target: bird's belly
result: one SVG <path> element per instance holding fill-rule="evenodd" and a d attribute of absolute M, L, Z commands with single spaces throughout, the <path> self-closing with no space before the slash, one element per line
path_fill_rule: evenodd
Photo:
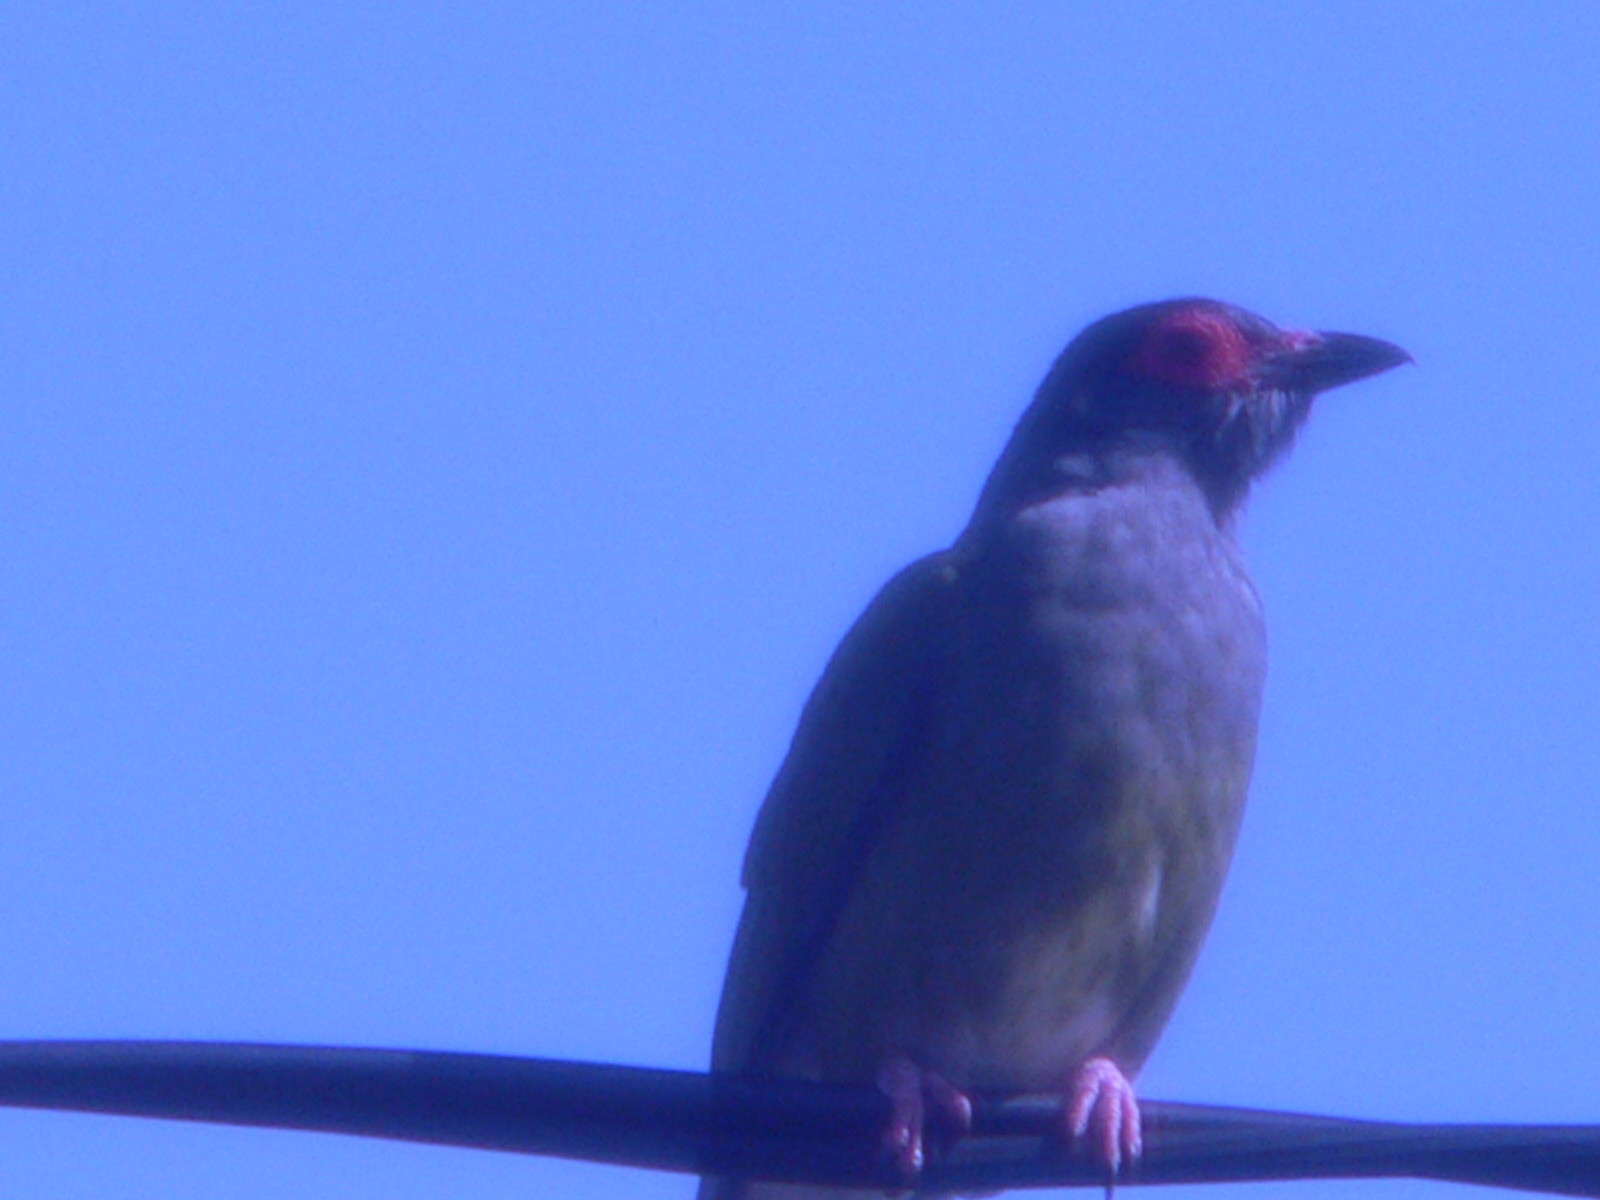
<path fill-rule="evenodd" d="M 1204 645 L 1174 649 L 1170 642 L 1150 655 L 1120 653 L 1105 668 L 1077 649 L 996 663 L 955 682 L 960 727 L 942 728 L 931 741 L 941 749 L 908 784 L 897 818 L 863 866 L 818 966 L 807 1007 L 816 1059 L 827 1077 L 868 1079 L 886 1054 L 905 1054 L 965 1087 L 1056 1088 L 1086 1056 L 1115 1052 L 1127 1071 L 1137 1071 L 1187 977 L 1219 896 L 1242 806 L 1253 747 L 1253 700 L 1238 719 L 1212 699 L 1228 659 Z M 1193 660 L 1174 671 L 1173 653 Z"/>

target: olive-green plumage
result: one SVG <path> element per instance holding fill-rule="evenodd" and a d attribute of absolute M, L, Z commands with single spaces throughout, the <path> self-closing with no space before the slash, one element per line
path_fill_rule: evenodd
<path fill-rule="evenodd" d="M 1288 333 L 1227 304 L 1187 299 L 1130 310 L 1093 325 L 1064 352 L 1017 429 L 958 542 L 897 575 L 847 635 L 816 688 L 758 819 L 743 872 L 748 896 L 732 954 L 712 1052 L 714 1069 L 872 1083 L 886 1062 L 903 1059 L 955 1086 L 1067 1092 L 1084 1060 L 1103 1056 L 1131 1078 L 1152 1049 L 1189 975 L 1218 900 L 1246 799 L 1266 664 L 1262 611 L 1235 544 L 1234 519 L 1252 480 L 1291 442 L 1317 391 L 1406 361 L 1401 350 L 1369 338 Z M 842 1195 L 835 1191 L 707 1179 L 702 1200 Z"/>

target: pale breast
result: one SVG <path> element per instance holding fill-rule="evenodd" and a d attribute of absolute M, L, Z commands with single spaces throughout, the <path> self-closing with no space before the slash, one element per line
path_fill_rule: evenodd
<path fill-rule="evenodd" d="M 1133 504 L 1113 493 L 1042 504 L 1019 514 L 996 542 L 973 550 L 961 567 L 965 616 L 944 660 L 921 757 L 905 779 L 906 792 L 845 905 L 807 1003 L 825 1075 L 865 1077 L 888 1052 L 906 1053 L 968 1085 L 1053 1086 L 1081 1059 L 1117 1039 L 1148 1050 L 1190 968 L 1225 874 L 1247 784 L 1265 664 L 1260 609 L 1233 547 L 1195 496 L 1180 490 L 1154 498 L 1146 486 Z"/>

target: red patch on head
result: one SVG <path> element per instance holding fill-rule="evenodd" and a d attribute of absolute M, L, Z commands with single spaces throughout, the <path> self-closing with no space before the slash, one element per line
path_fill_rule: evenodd
<path fill-rule="evenodd" d="M 1252 357 L 1250 342 L 1234 322 L 1221 313 L 1192 308 L 1179 310 L 1163 318 L 1152 326 L 1143 342 L 1126 363 L 1131 372 L 1171 386 L 1213 390 L 1225 388 L 1243 381 Z"/>

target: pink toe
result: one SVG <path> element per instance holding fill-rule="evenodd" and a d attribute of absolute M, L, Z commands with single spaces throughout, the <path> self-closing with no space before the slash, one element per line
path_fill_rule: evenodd
<path fill-rule="evenodd" d="M 942 1141 L 958 1138 L 969 1132 L 972 1124 L 972 1105 L 968 1097 L 938 1074 L 921 1069 L 904 1056 L 896 1055 L 885 1062 L 877 1077 L 878 1087 L 891 1101 L 891 1117 L 883 1138 L 885 1151 L 900 1174 L 912 1183 L 924 1166 L 926 1143 L 930 1133 Z"/>
<path fill-rule="evenodd" d="M 1142 1152 L 1142 1133 L 1139 1109 L 1131 1083 L 1117 1065 L 1108 1058 L 1098 1056 L 1085 1061 L 1075 1072 L 1068 1087 L 1064 1117 L 1069 1141 L 1086 1147 L 1115 1174 L 1124 1161 L 1137 1158 Z"/>

